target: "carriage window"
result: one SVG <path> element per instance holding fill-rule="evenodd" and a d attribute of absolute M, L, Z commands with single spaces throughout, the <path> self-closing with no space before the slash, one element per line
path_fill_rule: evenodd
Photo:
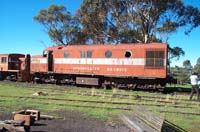
<path fill-rule="evenodd" d="M 92 58 L 92 51 L 87 51 L 87 58 Z"/>
<path fill-rule="evenodd" d="M 7 63 L 7 57 L 1 57 L 1 63 Z"/>
<path fill-rule="evenodd" d="M 110 58 L 112 56 L 112 52 L 108 50 L 105 52 L 105 54 L 106 58 Z"/>
<path fill-rule="evenodd" d="M 126 51 L 125 53 L 125 57 L 128 58 L 130 58 L 132 54 L 131 51 Z"/>
<path fill-rule="evenodd" d="M 164 58 L 165 60 L 164 55 L 164 51 L 146 51 L 146 66 L 149 67 L 155 68 L 159 67 L 163 67 L 164 65 Z"/>
<path fill-rule="evenodd" d="M 69 52 L 65 51 L 64 54 L 64 58 L 69 58 L 69 54 L 70 56 Z"/>
<path fill-rule="evenodd" d="M 85 51 L 80 51 L 80 56 L 81 58 L 85 58 L 86 56 L 85 55 Z"/>

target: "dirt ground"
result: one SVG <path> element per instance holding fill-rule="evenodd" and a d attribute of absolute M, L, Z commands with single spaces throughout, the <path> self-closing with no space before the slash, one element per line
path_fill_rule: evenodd
<path fill-rule="evenodd" d="M 32 126 L 31 127 L 31 131 L 29 132 L 131 132 L 131 130 L 119 120 L 114 122 L 106 122 L 90 117 L 87 116 L 79 112 L 69 111 L 59 111 L 52 113 L 55 115 L 56 113 L 56 118 L 51 120 L 45 119 L 47 120 L 42 119 L 38 121 L 35 121 L 34 125 Z M 5 115 L 0 115 L 0 120 L 5 120 L 10 119 L 10 115 L 8 114 L 3 114 Z"/>
<path fill-rule="evenodd" d="M 104 122 L 94 118 L 88 117 L 78 112 L 70 111 L 60 111 L 58 114 L 58 118 L 50 120 L 44 120 L 36 121 L 34 126 L 31 127 L 31 132 L 130 132 L 130 129 L 121 122 L 114 123 L 110 123 Z"/>

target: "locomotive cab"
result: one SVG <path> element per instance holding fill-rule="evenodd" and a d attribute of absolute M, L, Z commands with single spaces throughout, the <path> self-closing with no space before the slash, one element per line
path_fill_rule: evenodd
<path fill-rule="evenodd" d="M 17 76 L 21 69 L 22 64 L 22 60 L 21 62 L 20 58 L 24 58 L 26 56 L 22 54 L 3 54 L 1 55 L 0 56 L 1 59 L 0 64 L 0 79 L 16 80 L 17 80 Z"/>
<path fill-rule="evenodd" d="M 22 63 L 20 59 L 20 58 L 24 58 L 26 56 L 22 54 L 3 54 L 5 55 L 0 55 L 1 59 L 0 66 L 1 71 L 8 71 L 21 70 L 21 63 Z"/>

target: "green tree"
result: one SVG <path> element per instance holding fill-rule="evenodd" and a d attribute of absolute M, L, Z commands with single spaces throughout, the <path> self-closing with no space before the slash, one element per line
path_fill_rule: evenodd
<path fill-rule="evenodd" d="M 143 0 L 89 0 L 83 0 L 80 10 L 80 14 L 82 18 L 83 29 L 90 29 L 86 31 L 88 35 L 92 34 L 91 39 L 94 39 L 94 42 L 99 41 L 95 38 L 100 38 L 104 35 L 103 41 L 120 42 L 140 42 L 145 43 L 157 41 L 166 39 L 166 34 L 170 34 L 176 31 L 180 27 L 185 26 L 185 33 L 187 34 L 191 32 L 193 28 L 199 26 L 200 22 L 200 12 L 198 9 L 191 6 L 185 6 L 182 0 L 153 0 L 149 1 Z"/>
<path fill-rule="evenodd" d="M 185 73 L 191 73 L 192 67 L 190 60 L 187 60 L 183 61 L 183 68 L 186 70 Z"/>
<path fill-rule="evenodd" d="M 87 39 L 89 43 L 93 43 L 97 44 L 100 43 L 102 44 L 106 42 L 106 38 L 108 38 L 107 31 L 108 33 L 109 25 L 108 27 L 107 22 L 106 18 L 108 7 L 104 5 L 106 2 L 106 0 L 100 0 L 102 1 L 97 0 L 87 1 L 84 0 L 77 14 L 76 14 L 79 19 L 80 24 L 81 22 L 82 28 L 82 32 L 86 33 L 88 38 Z"/>
<path fill-rule="evenodd" d="M 40 10 L 40 11 L 37 16 L 34 17 L 34 20 L 38 22 L 44 26 L 45 30 L 48 34 L 52 41 L 59 45 L 66 45 L 79 40 L 76 40 L 82 36 L 80 35 L 84 35 L 80 32 L 80 28 L 79 25 L 75 19 L 71 16 L 70 12 L 68 12 L 64 6 L 60 5 L 57 5 L 51 4 L 47 10 L 44 9 Z"/>
<path fill-rule="evenodd" d="M 185 54 L 185 52 L 181 49 L 183 48 L 177 47 L 172 47 L 174 48 L 169 47 L 169 61 L 171 62 L 172 59 L 174 59 L 178 60 L 180 56 L 184 56 Z"/>
<path fill-rule="evenodd" d="M 168 50 L 168 65 L 170 70 L 168 71 L 170 75 L 171 72 L 173 75 L 174 70 L 173 72 L 173 67 L 171 70 L 170 65 L 170 64 L 173 59 L 178 60 L 179 60 L 180 56 L 184 56 L 185 54 L 186 53 L 182 50 L 183 49 L 179 47 L 175 47 L 171 48 L 169 45 Z M 175 67 L 175 70 L 177 70 L 177 67 Z"/>
<path fill-rule="evenodd" d="M 197 60 L 196 64 L 199 65 L 200 65 L 200 56 Z"/>
<path fill-rule="evenodd" d="M 199 75 L 200 73 L 200 56 L 197 60 L 196 65 L 194 67 L 194 71 L 198 73 Z"/>
<path fill-rule="evenodd" d="M 84 0 L 79 10 L 77 11 L 75 16 L 71 16 L 64 6 L 60 5 L 51 5 L 47 10 L 43 9 L 33 19 L 43 25 L 51 39 L 58 44 L 64 45 L 68 44 L 77 43 L 94 43 L 98 44 L 109 43 L 139 43 L 162 42 L 167 41 L 168 35 L 174 32 L 180 27 L 184 27 L 186 35 L 191 32 L 193 28 L 196 28 L 200 23 L 200 12 L 198 9 L 191 6 L 185 6 L 182 0 L 153 0 L 149 1 L 143 0 Z M 181 51 L 179 55 L 180 55 L 184 52 Z"/>

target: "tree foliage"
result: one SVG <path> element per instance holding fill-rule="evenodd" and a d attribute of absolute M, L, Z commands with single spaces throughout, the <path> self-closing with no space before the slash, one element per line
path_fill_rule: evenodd
<path fill-rule="evenodd" d="M 84 43 L 138 43 L 159 42 L 167 40 L 169 34 L 173 33 L 180 27 L 185 27 L 185 33 L 187 34 L 191 32 L 193 28 L 199 26 L 200 22 L 200 12 L 198 9 L 191 6 L 185 6 L 182 0 L 153 0 L 149 1 L 143 0 L 84 0 L 80 8 L 77 12 L 75 16 L 71 16 L 64 6 L 60 5 L 50 5 L 47 10 L 43 9 L 34 17 L 34 21 L 35 20 L 44 26 L 50 38 L 58 44 L 70 44 L 75 42 Z"/>
<path fill-rule="evenodd" d="M 184 56 L 185 54 L 185 52 L 181 49 L 183 48 L 177 47 L 172 47 L 174 48 L 169 47 L 169 60 L 175 59 L 178 60 L 180 56 Z"/>
<path fill-rule="evenodd" d="M 194 71 L 198 73 L 199 75 L 200 73 L 200 56 L 197 60 L 196 65 L 194 67 Z"/>
<path fill-rule="evenodd" d="M 192 66 L 190 60 L 186 60 L 184 61 L 183 62 L 183 66 L 186 70 L 187 69 L 191 70 L 192 68 Z"/>
<path fill-rule="evenodd" d="M 172 76 L 181 81 L 187 83 L 191 80 L 189 80 L 189 76 L 190 76 L 192 72 L 194 72 L 198 73 L 199 76 L 200 74 L 200 56 L 197 60 L 195 65 L 193 66 L 195 67 L 192 67 L 191 62 L 192 61 L 188 60 L 183 61 L 183 64 L 180 68 L 179 66 L 171 67 L 171 72 Z"/>
<path fill-rule="evenodd" d="M 181 0 L 153 0 L 149 1 L 143 0 L 89 0 L 83 0 L 83 2 L 79 12 L 82 18 L 81 24 L 83 25 L 83 29 L 90 29 L 86 31 L 89 34 L 94 34 L 90 37 L 96 42 L 96 38 L 102 38 L 102 34 L 104 37 L 103 41 L 108 42 L 106 41 L 117 42 L 132 42 L 130 43 L 139 42 L 146 43 L 160 40 L 164 40 L 163 34 L 169 34 L 174 32 L 180 27 L 186 26 L 185 34 L 190 33 L 193 28 L 199 26 L 200 22 L 200 11 L 196 8 L 189 6 L 185 6 Z"/>
<path fill-rule="evenodd" d="M 197 60 L 196 64 L 199 65 L 200 65 L 200 56 Z"/>
<path fill-rule="evenodd" d="M 34 20 L 38 22 L 43 25 L 50 38 L 57 44 L 60 45 L 66 45 L 79 40 L 76 39 L 83 33 L 80 33 L 80 28 L 78 22 L 71 16 L 70 12 L 68 12 L 64 6 L 60 5 L 55 5 L 51 4 L 47 10 L 44 9 L 40 10 L 40 11 L 37 16 L 34 17 Z"/>

